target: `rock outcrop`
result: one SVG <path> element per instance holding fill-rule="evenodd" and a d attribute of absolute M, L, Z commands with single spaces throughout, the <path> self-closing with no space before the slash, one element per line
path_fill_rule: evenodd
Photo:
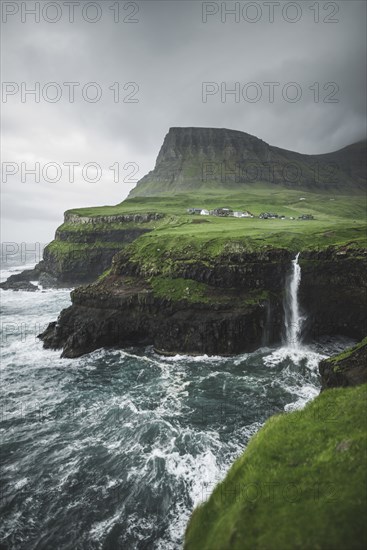
<path fill-rule="evenodd" d="M 31 282 L 39 279 L 40 275 L 40 271 L 36 268 L 32 269 L 26 270 L 21 273 L 11 275 L 8 279 L 0 284 L 0 288 L 4 290 L 12 290 L 19 291 L 17 290 L 33 291 L 37 291 L 38 287 L 31 283 Z"/>
<path fill-rule="evenodd" d="M 133 214 L 82 216 L 71 211 L 67 211 L 64 216 L 64 224 L 56 230 L 54 241 L 45 247 L 42 260 L 31 270 L 26 270 L 19 274 L 10 276 L 0 287 L 6 290 L 38 290 L 37 287 L 25 283 L 36 279 L 44 288 L 52 288 L 76 286 L 94 281 L 105 271 L 110 268 L 112 259 L 123 247 L 151 230 L 151 224 L 164 218 L 164 214 L 152 212 Z"/>
<path fill-rule="evenodd" d="M 63 348 L 62 357 L 77 357 L 101 347 L 139 345 L 153 345 L 159 353 L 172 355 L 177 353 L 188 354 L 230 355 L 246 351 L 252 351 L 261 345 L 266 317 L 265 300 L 253 294 L 233 292 L 224 293 L 208 286 L 209 299 L 195 300 L 189 295 L 192 281 L 188 280 L 183 284 L 188 285 L 179 300 L 161 297 L 148 282 L 138 278 L 117 277 L 112 274 L 101 282 L 74 290 L 72 294 L 72 305 L 61 313 L 56 323 L 51 323 L 44 333 L 40 336 L 46 346 L 54 349 Z"/>
<path fill-rule="evenodd" d="M 300 261 L 302 272 L 302 278 L 300 290 L 300 304 L 308 316 L 304 327 L 305 336 L 309 339 L 317 339 L 322 335 L 342 335 L 361 340 L 367 333 L 366 317 L 367 253 L 366 249 L 351 250 L 346 246 L 333 246 L 321 251 L 306 251 L 301 254 Z"/>
<path fill-rule="evenodd" d="M 330 388 L 341 387 L 354 386 L 367 383 L 367 337 L 364 340 L 352 348 L 340 354 L 322 361 L 319 365 L 319 370 L 321 377 L 322 387 L 322 391 Z"/>
<path fill-rule="evenodd" d="M 225 355 L 251 351 L 262 345 L 281 341 L 284 323 L 283 296 L 285 280 L 291 265 L 292 253 L 284 249 L 247 253 L 227 253 L 211 259 L 204 254 L 201 263 L 192 262 L 189 258 L 165 257 L 164 261 L 139 263 L 130 247 L 114 257 L 111 273 L 98 283 L 76 289 L 72 294 L 72 306 L 62 312 L 56 324 L 52 324 L 41 336 L 46 347 L 63 348 L 64 357 L 75 357 L 104 346 L 153 345 L 159 352 L 171 354 L 175 353 Z M 356 250 L 350 250 L 340 266 L 336 249 L 307 255 L 301 285 L 302 307 L 312 319 L 317 318 L 317 335 L 310 329 L 309 337 L 334 334 L 362 337 L 366 333 L 365 320 L 364 286 L 357 286 L 352 300 L 348 289 L 351 279 L 361 285 L 365 279 L 367 259 Z M 330 300 L 337 300 L 337 307 L 330 306 L 327 300 L 315 300 L 314 296 L 321 281 L 328 282 L 327 292 Z"/>

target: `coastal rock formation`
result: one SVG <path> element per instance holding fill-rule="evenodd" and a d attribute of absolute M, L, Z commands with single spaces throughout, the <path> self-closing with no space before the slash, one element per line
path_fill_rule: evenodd
<path fill-rule="evenodd" d="M 31 282 L 39 279 L 40 275 L 40 271 L 36 268 L 32 269 L 26 270 L 21 273 L 12 275 L 5 281 L 0 284 L 0 288 L 4 290 L 14 290 L 37 291 L 38 287 L 31 283 Z"/>
<path fill-rule="evenodd" d="M 113 256 L 119 252 L 125 245 L 130 243 L 142 235 L 152 230 L 151 224 L 164 218 L 164 214 L 156 213 L 86 216 L 67 211 L 64 216 L 64 224 L 56 230 L 54 241 L 45 247 L 42 260 L 31 270 L 26 270 L 19 274 L 10 276 L 6 282 L 0 284 L 0 288 L 7 290 L 19 290 L 21 281 L 23 285 L 23 289 L 27 290 L 24 283 L 35 279 L 45 288 L 67 287 L 76 286 L 94 281 L 106 270 L 110 267 Z M 35 286 L 32 290 L 39 290 Z"/>
<path fill-rule="evenodd" d="M 336 356 L 323 360 L 319 365 L 319 370 L 321 377 L 322 387 L 322 391 L 330 388 L 341 387 L 354 386 L 367 383 L 367 338 L 354 347 Z"/>
<path fill-rule="evenodd" d="M 102 280 L 94 284 L 74 290 L 72 294 L 72 306 L 62 312 L 56 324 L 51 324 L 41 337 L 46 347 L 63 348 L 63 357 L 75 357 L 105 346 L 152 345 L 161 353 L 173 354 L 177 353 L 225 355 L 251 351 L 263 345 L 281 341 L 284 322 L 283 300 L 284 282 L 291 266 L 292 252 L 281 249 L 255 253 L 233 252 L 211 259 L 203 254 L 201 263 L 192 262 L 190 258 L 166 257 L 164 262 L 160 258 L 155 264 L 150 257 L 146 262 L 135 257 L 132 249 L 127 249 L 114 257 L 111 272 Z M 347 292 L 349 279 L 362 283 L 365 279 L 367 259 L 357 250 L 350 250 L 339 266 L 338 248 L 320 253 L 308 253 L 301 284 L 302 306 L 312 319 L 317 318 L 317 336 L 324 334 L 343 334 L 363 337 L 366 332 L 363 286 L 357 286 L 352 294 Z M 337 300 L 338 307 L 332 308 L 327 300 L 313 299 L 319 283 L 319 292 L 323 292 L 327 282 L 328 300 Z M 316 337 L 315 332 L 310 329 L 308 338 Z"/>
<path fill-rule="evenodd" d="M 62 312 L 56 323 L 51 323 L 44 333 L 40 336 L 46 346 L 54 349 L 63 348 L 63 357 L 76 357 L 104 346 L 153 345 L 158 353 L 167 354 L 185 353 L 190 354 L 228 355 L 256 349 L 261 344 L 266 316 L 263 298 L 255 294 L 238 293 L 234 291 L 225 293 L 209 287 L 205 288 L 208 294 L 201 296 L 202 300 L 196 298 L 197 287 L 189 280 L 183 281 L 182 299 L 161 298 L 150 284 L 141 279 L 135 278 L 118 277 L 111 275 L 101 282 L 74 290 L 72 294 L 73 305 Z"/>

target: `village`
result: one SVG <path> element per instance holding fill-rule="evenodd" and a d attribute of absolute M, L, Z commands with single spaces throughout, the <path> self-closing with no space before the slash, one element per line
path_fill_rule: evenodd
<path fill-rule="evenodd" d="M 257 216 L 246 210 L 244 211 L 235 211 L 228 207 L 221 207 L 212 210 L 208 210 L 204 208 L 191 208 L 187 209 L 187 213 L 191 215 L 213 216 L 220 217 L 250 218 L 254 218 L 257 217 L 261 219 L 279 219 L 283 220 L 287 219 L 294 220 L 297 218 L 293 217 L 288 218 L 284 215 L 280 215 L 276 213 L 268 212 L 264 212 Z M 304 214 L 298 217 L 299 220 L 314 220 L 313 216 L 309 214 Z"/>

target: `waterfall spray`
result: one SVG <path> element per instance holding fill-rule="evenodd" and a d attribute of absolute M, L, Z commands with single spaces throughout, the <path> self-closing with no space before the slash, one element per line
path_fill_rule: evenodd
<path fill-rule="evenodd" d="M 293 348 L 299 348 L 301 343 L 300 341 L 303 319 L 300 313 L 298 298 L 298 293 L 301 280 L 301 269 L 298 261 L 300 254 L 299 252 L 296 257 L 292 262 L 292 272 L 286 286 L 285 305 L 285 318 L 286 342 L 287 346 Z"/>

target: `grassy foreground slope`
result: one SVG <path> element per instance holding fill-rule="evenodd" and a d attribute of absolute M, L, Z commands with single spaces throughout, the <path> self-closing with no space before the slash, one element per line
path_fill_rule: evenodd
<path fill-rule="evenodd" d="M 233 464 L 224 481 L 217 486 L 208 501 L 195 510 L 188 525 L 185 538 L 185 550 L 255 550 L 318 549 L 322 550 L 361 549 L 367 546 L 367 499 L 366 490 L 367 474 L 366 463 L 367 433 L 366 425 L 367 411 L 367 385 L 351 388 L 339 388 L 325 391 L 301 411 L 275 416 L 269 419 L 263 428 L 253 437 L 243 455 Z"/>

